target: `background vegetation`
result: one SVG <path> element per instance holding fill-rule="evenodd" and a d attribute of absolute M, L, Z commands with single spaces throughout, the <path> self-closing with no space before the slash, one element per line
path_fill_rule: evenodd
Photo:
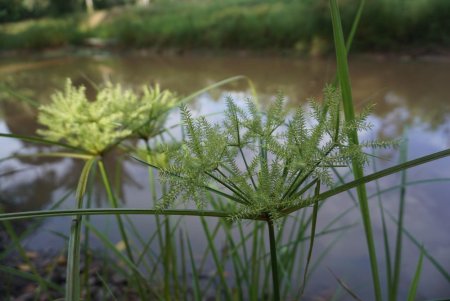
<path fill-rule="evenodd" d="M 3 25 L 0 31 L 1 49 L 34 49 L 51 48 L 72 45 L 80 46 L 92 43 L 92 38 L 100 39 L 99 45 L 113 46 L 120 48 L 173 48 L 182 50 L 211 48 L 216 50 L 221 49 L 287 50 L 309 55 L 319 55 L 332 51 L 332 35 L 327 1 L 319 0 L 276 1 L 272 0 L 174 1 L 153 1 L 146 5 L 146 1 L 93 1 L 93 7 L 98 10 L 93 14 L 87 14 L 86 1 L 36 1 L 9 1 L 1 5 L 0 22 L 9 22 Z M 432 52 L 440 51 L 450 46 L 450 2 L 445 0 L 388 0 L 369 0 L 366 5 L 354 44 L 354 51 L 405 51 L 415 53 Z M 344 32 L 348 32 L 359 2 L 354 0 L 347 0 L 340 3 Z M 30 18 L 35 19 L 17 22 L 10 22 Z"/>

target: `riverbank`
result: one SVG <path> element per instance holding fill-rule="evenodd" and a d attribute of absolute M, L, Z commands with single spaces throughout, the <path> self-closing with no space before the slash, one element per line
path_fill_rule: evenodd
<path fill-rule="evenodd" d="M 154 49 L 158 51 L 172 50 L 178 52 L 207 49 L 211 51 L 240 51 L 290 53 L 306 56 L 318 56 L 330 53 L 332 49 L 332 36 L 327 1 L 274 1 L 228 0 L 217 2 L 194 2 L 187 4 L 182 2 L 156 3 L 149 8 L 117 7 L 109 10 L 97 11 L 91 15 L 84 14 L 70 15 L 59 18 L 48 18 L 3 24 L 0 30 L 0 50 L 5 51 L 22 50 L 37 51 L 70 47 L 88 47 L 114 50 L 145 49 Z M 426 2 L 415 0 L 407 2 L 396 0 L 394 1 L 368 1 L 358 31 L 352 51 L 363 52 L 396 52 L 417 55 L 425 53 L 439 53 L 450 49 L 450 2 L 439 0 Z M 341 8 L 344 26 L 348 32 L 359 1 L 344 1 Z"/>

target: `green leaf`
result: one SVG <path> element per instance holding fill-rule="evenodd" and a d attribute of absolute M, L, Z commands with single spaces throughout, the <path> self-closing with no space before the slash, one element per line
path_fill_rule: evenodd
<path fill-rule="evenodd" d="M 350 122 L 355 120 L 354 108 L 351 89 L 347 58 L 347 50 L 345 44 L 344 39 L 338 6 L 336 0 L 330 0 L 330 5 L 336 54 L 338 78 L 343 100 L 343 105 L 346 121 Z M 375 245 L 368 202 L 366 189 L 363 182 L 356 187 L 359 201 L 369 255 L 372 274 L 373 287 L 375 294 L 375 300 L 382 301 L 382 296 Z M 355 179 L 358 180 L 364 176 L 362 165 L 359 162 L 353 161 L 353 171 Z M 357 131 L 356 129 L 348 133 L 348 137 L 352 144 L 359 146 Z"/>
<path fill-rule="evenodd" d="M 420 256 L 418 262 L 415 274 L 409 290 L 407 300 L 410 301 L 415 301 L 417 289 L 419 284 L 420 278 L 420 277 L 422 270 L 423 257 L 424 253 L 421 248 Z"/>

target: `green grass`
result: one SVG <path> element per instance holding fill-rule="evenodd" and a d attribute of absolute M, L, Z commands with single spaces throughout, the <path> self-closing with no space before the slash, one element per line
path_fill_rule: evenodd
<path fill-rule="evenodd" d="M 73 45 L 81 45 L 86 34 L 80 27 L 80 18 L 76 16 L 62 19 L 51 19 L 33 20 L 3 25 L 0 31 L 0 38 L 2 42 L 0 48 L 3 50 L 19 49 L 30 50 L 36 50 L 58 48 Z"/>
<path fill-rule="evenodd" d="M 330 17 L 326 0 L 310 1 L 280 1 L 228 0 L 226 1 L 196 1 L 185 3 L 180 1 L 156 2 L 149 8 L 118 8 L 108 13 L 104 21 L 93 26 L 88 26 L 88 16 L 81 15 L 52 19 L 48 18 L 7 24 L 0 30 L 1 44 L 0 49 L 35 49 L 52 48 L 70 45 L 82 45 L 85 39 L 94 37 L 113 41 L 116 47 L 124 49 L 149 47 L 154 48 L 201 49 L 211 49 L 215 50 L 230 49 L 273 50 L 278 51 L 287 50 L 306 55 L 315 55 L 333 52 L 333 34 L 329 25 Z M 420 51 L 439 50 L 450 46 L 450 12 L 450 4 L 447 0 L 373 1 L 368 1 L 361 20 L 353 49 L 359 51 Z M 345 32 L 349 32 L 359 4 L 356 0 L 341 1 L 341 14 Z"/>

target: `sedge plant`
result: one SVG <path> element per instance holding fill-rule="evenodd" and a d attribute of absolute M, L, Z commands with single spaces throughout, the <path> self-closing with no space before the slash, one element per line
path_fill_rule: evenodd
<path fill-rule="evenodd" d="M 193 118 L 186 106 L 181 107 L 182 123 L 186 138 L 180 148 L 167 154 L 170 159 L 168 166 L 163 167 L 148 163 L 159 169 L 163 182 L 168 183 L 169 189 L 157 205 L 157 210 L 164 211 L 180 200 L 194 202 L 200 210 L 206 208 L 207 193 L 215 193 L 231 202 L 227 210 L 232 220 L 249 219 L 259 219 L 267 222 L 271 257 L 274 300 L 280 300 L 280 295 L 274 222 L 293 206 L 302 208 L 314 205 L 311 241 L 313 246 L 315 220 L 317 216 L 318 204 L 315 200 L 320 193 L 320 183 L 332 187 L 331 167 L 347 167 L 353 162 L 363 165 L 367 163 L 367 157 L 361 147 L 386 147 L 390 143 L 369 141 L 361 145 L 353 145 L 348 138 L 351 132 L 370 129 L 370 125 L 365 121 L 370 111 L 366 110 L 353 120 L 348 122 L 342 118 L 340 109 L 341 97 L 340 91 L 328 85 L 324 90 L 323 103 L 311 102 L 311 111 L 299 107 L 290 119 L 284 107 L 284 99 L 280 94 L 265 113 L 261 112 L 253 102 L 247 100 L 247 110 L 237 106 L 234 101 L 228 98 L 224 121 L 220 124 L 212 124 L 205 117 Z M 308 263 L 311 256 L 311 248 L 308 253 Z"/>
<path fill-rule="evenodd" d="M 45 128 L 37 130 L 39 134 L 49 141 L 63 142 L 83 150 L 82 154 L 76 154 L 58 153 L 57 155 L 87 159 L 81 176 L 77 196 L 77 208 L 83 208 L 83 198 L 90 171 L 95 163 L 97 164 L 111 207 L 118 208 L 119 204 L 111 185 L 102 158 L 110 149 L 125 139 L 135 135 L 148 138 L 158 131 L 164 122 L 165 113 L 178 101 L 171 91 L 160 90 L 159 86 L 151 87 L 143 86 L 141 94 L 136 94 L 133 90 L 125 89 L 120 85 L 107 84 L 99 90 L 95 101 L 90 102 L 86 96 L 84 87 L 74 87 L 69 79 L 67 80 L 64 90 L 56 92 L 52 97 L 52 103 L 40 107 L 38 121 Z M 69 300 L 78 300 L 80 290 L 78 272 L 79 268 L 81 221 L 81 217 L 74 217 L 69 244 L 69 265 L 67 271 L 67 285 L 66 294 Z M 129 261 L 134 264 L 135 260 L 122 216 L 116 216 L 117 222 Z M 134 270 L 133 277 L 141 296 L 147 296 L 146 289 L 142 283 L 142 277 Z"/>
<path fill-rule="evenodd" d="M 99 89 L 95 101 L 89 101 L 86 96 L 84 87 L 74 87 L 69 78 L 63 91 L 57 91 L 51 98 L 52 102 L 47 105 L 40 106 L 38 120 L 42 127 L 37 133 L 44 138 L 34 137 L 20 137 L 16 135 L 4 135 L 11 137 L 62 147 L 69 151 L 59 152 L 51 152 L 40 155 L 66 157 L 85 160 L 86 164 L 80 177 L 77 193 L 77 209 L 83 208 L 83 200 L 89 176 L 94 166 L 98 167 L 111 207 L 118 208 L 118 201 L 103 162 L 103 157 L 113 148 L 125 140 L 134 137 L 144 140 L 148 148 L 150 139 L 164 131 L 163 127 L 168 113 L 179 103 L 188 102 L 200 94 L 214 88 L 246 77 L 236 76 L 214 84 L 181 99 L 169 90 L 162 90 L 157 84 L 153 87 L 143 86 L 138 94 L 132 90 L 108 83 Z M 69 263 L 67 271 L 67 279 L 66 296 L 68 300 L 79 300 L 80 280 L 76 273 L 79 269 L 80 239 L 82 220 L 80 216 L 75 216 L 73 222 L 69 243 Z M 141 297 L 147 298 L 147 290 L 142 283 L 143 278 L 136 269 L 135 260 L 122 216 L 116 216 L 118 226 L 133 273 L 134 281 Z M 170 227 L 167 220 L 166 229 Z"/>
<path fill-rule="evenodd" d="M 83 217 L 89 215 L 149 215 L 207 216 L 237 220 L 247 219 L 264 221 L 268 226 L 272 264 L 273 288 L 274 300 L 280 300 L 280 294 L 277 249 L 274 224 L 279 218 L 313 205 L 314 217 L 319 202 L 358 186 L 359 198 L 373 272 L 373 279 L 376 299 L 380 301 L 381 297 L 370 219 L 363 184 L 412 167 L 449 156 L 450 150 L 445 150 L 402 163 L 368 175 L 362 174 L 362 168 L 368 160 L 362 150 L 363 146 L 387 146 L 383 143 L 359 143 L 356 135 L 358 130 L 367 128 L 364 114 L 359 117 L 354 115 L 346 56 L 349 47 L 345 47 L 336 0 L 330 0 L 337 53 L 339 89 L 327 87 L 322 105 L 312 104 L 312 117 L 300 109 L 292 116 L 286 116 L 281 96 L 264 115 L 249 101 L 247 110 L 240 109 L 232 101 L 228 100 L 227 119 L 220 125 L 212 125 L 204 118 L 194 119 L 186 108 L 182 109 L 184 126 L 187 137 L 182 147 L 174 152 L 170 152 L 170 166 L 161 167 L 164 179 L 169 185 L 169 190 L 154 209 L 117 208 L 117 203 L 106 175 L 101 158 L 107 151 L 125 139 L 134 135 L 146 139 L 155 134 L 154 130 L 141 133 L 128 123 L 139 118 L 128 119 L 123 110 L 148 116 L 134 95 L 111 85 L 102 97 L 91 103 L 83 97 L 84 92 L 68 83 L 64 92 L 54 95 L 54 104 L 42 108 L 41 124 L 47 127 L 40 132 L 45 138 L 28 137 L 11 134 L 0 134 L 2 136 L 63 147 L 68 151 L 49 154 L 86 160 L 86 164 L 79 182 L 77 193 L 77 208 L 64 210 L 45 210 L 28 212 L 0 213 L 0 220 L 5 221 L 39 217 L 74 216 L 69 254 L 67 300 L 78 300 L 79 280 L 76 276 L 79 260 L 80 231 Z M 99 166 L 113 208 L 84 208 L 82 203 L 88 177 L 93 166 Z M 332 184 L 331 169 L 353 165 L 355 180 L 322 191 L 325 186 Z M 207 210 L 205 193 L 214 193 L 230 201 L 221 210 Z M 174 209 L 170 208 L 178 199 L 196 202 L 198 209 Z M 126 96 L 130 105 L 119 107 L 124 104 L 113 105 L 113 95 Z M 189 253 L 194 272 L 195 265 L 190 244 L 188 239 Z M 345 119 L 340 116 L 340 103 L 344 103 Z M 65 102 L 64 98 L 73 98 L 74 102 Z M 261 246 L 260 242 L 255 240 L 254 246 Z M 424 250 L 422 256 L 430 258 Z M 196 285 L 197 298 L 200 288 Z M 136 280 L 140 277 L 136 268 Z M 307 121 L 313 121 L 307 127 Z M 401 231 L 408 233 L 400 226 Z M 417 286 L 418 278 L 413 285 Z"/>

